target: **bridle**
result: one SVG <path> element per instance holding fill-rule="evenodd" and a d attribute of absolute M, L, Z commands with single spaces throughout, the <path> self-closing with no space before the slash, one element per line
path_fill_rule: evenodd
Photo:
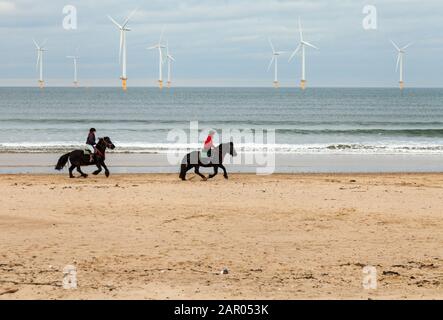
<path fill-rule="evenodd" d="M 111 148 L 111 146 L 112 144 L 107 142 L 104 138 L 100 139 L 99 144 L 101 140 L 102 142 L 103 140 L 104 144 L 105 149 L 107 148 Z M 96 147 L 96 151 L 97 155 L 103 158 L 105 158 L 104 150 L 103 152 Z"/>

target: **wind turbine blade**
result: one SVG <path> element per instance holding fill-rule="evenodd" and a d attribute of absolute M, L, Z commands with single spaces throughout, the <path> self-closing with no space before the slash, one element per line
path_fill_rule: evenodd
<path fill-rule="evenodd" d="M 291 55 L 288 61 L 291 61 L 298 52 L 300 50 L 301 46 L 301 45 L 300 43 Z"/>
<path fill-rule="evenodd" d="M 400 49 L 403 50 L 404 50 L 411 46 L 413 43 L 414 42 L 412 42 L 408 44 L 402 48 Z"/>
<path fill-rule="evenodd" d="M 176 61 L 174 57 L 170 55 L 168 55 L 168 58 L 173 61 L 175 62 Z"/>
<path fill-rule="evenodd" d="M 148 47 L 147 49 L 150 50 L 157 49 L 157 48 L 156 44 L 155 46 Z"/>
<path fill-rule="evenodd" d="M 275 49 L 272 42 L 270 38 L 268 38 L 269 43 L 271 47 L 273 53 L 275 53 Z"/>
<path fill-rule="evenodd" d="M 41 49 L 40 48 L 34 38 L 33 41 L 37 49 Z"/>
<path fill-rule="evenodd" d="M 401 58 L 401 53 L 399 53 L 398 56 L 396 66 L 396 73 L 398 71 L 399 65 Z"/>
<path fill-rule="evenodd" d="M 40 46 L 42 49 L 47 42 L 47 39 L 45 39 Z"/>
<path fill-rule="evenodd" d="M 400 48 L 391 40 L 390 40 L 393 45 L 397 50 L 398 51 L 400 51 Z"/>
<path fill-rule="evenodd" d="M 125 25 L 127 25 L 129 21 L 132 17 L 138 10 L 138 8 L 136 8 L 136 9 L 132 11 L 128 17 L 126 19 L 123 24 L 123 28 L 127 26 Z"/>
<path fill-rule="evenodd" d="M 275 59 L 275 56 L 273 56 L 270 62 L 267 70 L 269 71 Z"/>
<path fill-rule="evenodd" d="M 163 25 L 159 40 L 159 45 L 161 45 L 165 29 L 165 28 Z"/>
<path fill-rule="evenodd" d="M 303 41 L 304 44 L 315 49 L 319 50 L 319 48 L 305 41 Z"/>
<path fill-rule="evenodd" d="M 300 16 L 298 20 L 299 27 L 300 39 L 302 43 L 303 40 L 303 35 L 301 21 Z"/>
<path fill-rule="evenodd" d="M 122 29 L 122 26 L 115 21 L 112 17 L 108 15 L 108 17 L 112 23 L 113 22 L 119 29 Z"/>

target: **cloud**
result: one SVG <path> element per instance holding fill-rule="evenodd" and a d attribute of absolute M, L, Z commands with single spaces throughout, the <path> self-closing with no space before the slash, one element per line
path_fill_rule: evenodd
<path fill-rule="evenodd" d="M 15 4 L 13 2 L 5 1 L 0 1 L 0 15 L 9 14 L 15 12 L 16 8 Z"/>
<path fill-rule="evenodd" d="M 32 42 L 32 37 L 40 41 L 48 37 L 48 51 L 45 56 L 45 73 L 48 77 L 61 78 L 70 76 L 70 66 L 64 57 L 79 47 L 81 59 L 79 68 L 82 77 L 101 79 L 108 77 L 118 79 L 119 74 L 118 55 L 119 33 L 106 17 L 108 13 L 120 22 L 135 8 L 139 6 L 139 10 L 130 23 L 131 31 L 127 35 L 128 55 L 128 72 L 130 79 L 146 79 L 155 78 L 158 66 L 157 55 L 146 50 L 147 46 L 157 41 L 163 26 L 172 51 L 178 62 L 174 66 L 174 76 L 183 81 L 203 79 L 217 82 L 234 77 L 227 85 L 243 78 L 245 83 L 250 79 L 267 81 L 273 76 L 266 72 L 269 56 L 268 36 L 280 50 L 293 51 L 299 40 L 297 20 L 301 17 L 306 40 L 319 47 L 320 51 L 307 51 L 308 76 L 312 85 L 352 85 L 370 83 L 389 84 L 396 79 L 394 55 L 389 39 L 404 43 L 415 40 L 417 44 L 408 51 L 406 62 L 408 80 L 419 85 L 424 78 L 430 84 L 441 85 L 440 75 L 443 63 L 439 58 L 443 50 L 443 41 L 441 36 L 443 4 L 442 0 L 373 0 L 369 1 L 343 0 L 143 0 L 72 1 L 78 11 L 78 30 L 68 32 L 62 28 L 62 7 L 70 2 L 24 0 L 0 1 L 0 37 L 9 43 L 0 53 L 1 78 L 20 77 L 35 78 L 35 52 Z M 377 7 L 379 28 L 374 31 L 365 31 L 362 27 L 362 10 L 365 4 L 373 4 Z M 288 65 L 287 59 L 282 59 L 280 66 L 282 81 L 296 82 L 299 78 L 300 68 L 298 58 Z"/>

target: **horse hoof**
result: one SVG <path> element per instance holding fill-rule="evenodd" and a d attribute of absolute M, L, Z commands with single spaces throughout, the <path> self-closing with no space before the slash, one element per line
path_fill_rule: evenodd
<path fill-rule="evenodd" d="M 108 178 L 110 175 L 109 171 L 108 173 L 105 173 L 105 176 Z"/>
<path fill-rule="evenodd" d="M 228 176 L 224 176 L 225 179 L 228 179 Z"/>
<path fill-rule="evenodd" d="M 87 178 L 89 176 L 86 174 L 81 176 L 84 178 Z"/>
<path fill-rule="evenodd" d="M 70 175 L 70 178 L 74 178 L 76 177 L 72 175 L 71 177 Z"/>

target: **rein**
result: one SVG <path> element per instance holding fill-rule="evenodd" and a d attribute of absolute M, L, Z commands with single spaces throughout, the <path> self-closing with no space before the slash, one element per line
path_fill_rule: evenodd
<path fill-rule="evenodd" d="M 97 155 L 103 158 L 104 160 L 105 156 L 105 151 L 103 151 L 103 152 L 97 148 L 97 145 L 96 148 L 95 147 Z M 100 140 L 103 141 L 105 143 L 104 148 L 104 150 L 106 150 L 107 146 L 106 142 L 104 140 Z"/>

